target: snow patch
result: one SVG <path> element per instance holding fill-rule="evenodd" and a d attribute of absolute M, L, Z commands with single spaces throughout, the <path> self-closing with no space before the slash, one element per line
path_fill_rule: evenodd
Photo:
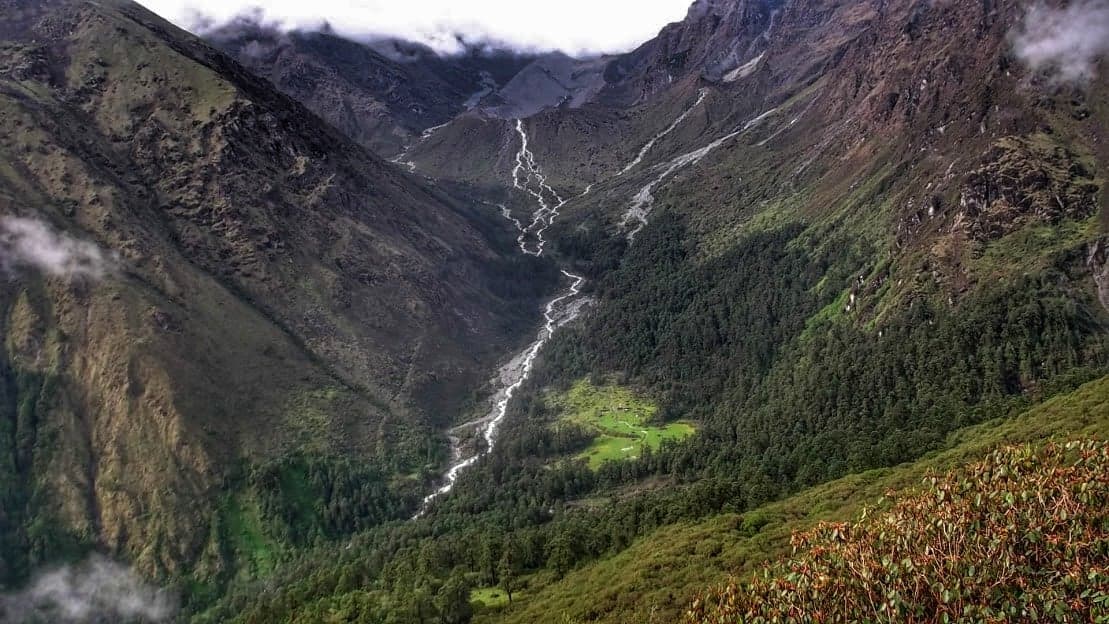
<path fill-rule="evenodd" d="M 729 72 L 723 77 L 723 81 L 727 83 L 734 82 L 749 77 L 757 69 L 758 65 L 765 56 L 765 51 L 753 59 Z"/>

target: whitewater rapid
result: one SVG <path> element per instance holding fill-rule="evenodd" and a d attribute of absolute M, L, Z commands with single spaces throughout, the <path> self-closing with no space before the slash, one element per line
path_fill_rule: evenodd
<path fill-rule="evenodd" d="M 411 151 L 434 135 L 437 131 L 449 125 L 453 119 L 442 124 L 425 129 L 417 140 L 406 146 L 402 152 L 389 161 L 393 163 L 403 165 L 411 172 L 415 172 L 417 167 L 416 163 L 408 158 Z"/>
<path fill-rule="evenodd" d="M 538 355 L 560 327 L 576 319 L 589 302 L 587 298 L 579 297 L 585 278 L 563 270 L 562 274 L 571 281 L 569 288 L 562 294 L 549 302 L 544 309 L 544 323 L 535 340 L 498 370 L 493 384 L 497 388 L 490 411 L 482 417 L 455 427 L 448 432 L 451 446 L 452 462 L 438 488 L 424 498 L 416 518 L 425 514 L 435 500 L 451 491 L 462 473 L 495 447 L 498 433 L 514 394 L 529 378 Z M 515 128 L 521 142 L 511 174 L 513 187 L 532 197 L 538 206 L 533 214 L 531 223 L 526 226 L 512 215 L 510 210 L 505 204 L 497 204 L 501 215 L 519 231 L 518 244 L 522 254 L 542 256 L 546 243 L 543 234 L 559 214 L 559 209 L 567 202 L 549 184 L 529 147 L 529 138 L 521 120 L 517 120 Z M 467 452 L 468 442 L 476 432 L 481 434 L 483 444 Z M 528 237 L 536 239 L 529 249 Z M 589 193 L 590 185 L 582 195 Z"/>
<path fill-rule="evenodd" d="M 617 173 L 615 177 L 619 177 L 629 172 L 641 163 L 645 157 L 657 142 L 675 130 L 704 100 L 708 92 L 708 89 L 701 89 L 696 101 L 684 111 L 673 121 L 671 125 L 648 141 L 641 149 L 634 160 Z"/>
<path fill-rule="evenodd" d="M 653 191 L 659 185 L 682 168 L 696 164 L 713 151 L 728 141 L 746 132 L 759 125 L 769 117 L 777 112 L 777 109 L 771 109 L 749 120 L 732 132 L 696 150 L 678 156 L 663 164 L 654 168 L 662 172 L 641 188 L 633 198 L 624 216 L 623 227 L 628 228 L 633 222 L 637 222 L 636 226 L 627 233 L 628 242 L 634 242 L 635 236 L 646 226 L 648 216 L 653 208 L 654 200 Z"/>

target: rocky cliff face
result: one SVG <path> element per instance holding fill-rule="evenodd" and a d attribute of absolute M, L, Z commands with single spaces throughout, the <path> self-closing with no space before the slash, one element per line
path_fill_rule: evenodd
<path fill-rule="evenodd" d="M 697 0 L 691 7 L 685 20 L 668 26 L 654 39 L 634 51 L 615 60 L 608 65 L 605 76 L 610 85 L 605 97 L 608 101 L 625 104 L 642 101 L 691 75 L 702 77 L 709 82 L 734 81 L 752 69 L 768 45 L 783 2 L 779 0 Z"/>
<path fill-rule="evenodd" d="M 509 82 L 521 69 L 532 62 L 532 57 L 508 52 L 474 51 L 454 57 L 440 57 L 432 51 L 400 42 L 355 42 L 323 32 L 280 32 L 252 22 L 236 22 L 207 33 L 207 39 L 257 74 L 272 81 L 275 86 L 301 102 L 356 141 L 382 155 L 392 157 L 427 128 L 441 125 L 460 113 L 478 106 L 483 98 Z"/>
<path fill-rule="evenodd" d="M 206 542 L 219 489 L 239 467 L 300 451 L 371 458 L 389 453 L 404 466 L 404 440 L 425 435 L 453 416 L 515 334 L 529 322 L 546 282 L 520 289 L 511 244 L 477 214 L 378 159 L 237 63 L 130 2 L 4 0 L 0 40 L 0 326 L 0 478 L 3 483 L 4 576 L 16 576 L 61 553 L 93 545 L 133 558 L 147 571 L 177 571 L 197 560 Z"/>

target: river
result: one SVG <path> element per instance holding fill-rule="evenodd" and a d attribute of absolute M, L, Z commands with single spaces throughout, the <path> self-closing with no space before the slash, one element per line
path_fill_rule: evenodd
<path fill-rule="evenodd" d="M 462 473 L 495 447 L 499 430 L 515 392 L 529 379 L 538 355 L 560 327 L 576 319 L 590 301 L 579 294 L 586 279 L 563 270 L 562 274 L 570 281 L 569 287 L 545 306 L 543 315 L 544 323 L 534 340 L 499 369 L 493 381 L 495 392 L 489 412 L 479 418 L 459 425 L 448 432 L 451 449 L 451 462 L 438 488 L 424 498 L 416 518 L 425 514 L 435 500 L 451 491 Z M 537 256 L 543 255 L 546 243 L 544 232 L 555 220 L 566 201 L 551 187 L 529 148 L 529 139 L 522 121 L 516 120 L 515 127 L 521 143 L 511 175 L 512 187 L 532 197 L 537 205 L 529 225 L 524 226 L 505 205 L 498 205 L 501 215 L 519 231 L 518 243 L 521 253 Z M 482 440 L 477 446 L 470 442 L 475 433 L 480 433 Z"/>

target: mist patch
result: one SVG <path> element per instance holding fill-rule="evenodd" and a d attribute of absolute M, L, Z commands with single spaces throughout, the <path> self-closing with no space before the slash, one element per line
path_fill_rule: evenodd
<path fill-rule="evenodd" d="M 144 582 L 129 568 L 100 555 L 93 555 L 82 563 L 63 567 L 41 574 L 24 590 L 10 594 L 0 595 L 0 621 L 12 624 L 26 624 L 49 622 L 68 624 L 110 622 L 165 622 L 177 612 L 177 599 L 172 593 Z"/>
<path fill-rule="evenodd" d="M 2 216 L 0 220 L 0 271 L 13 272 L 20 268 L 30 268 L 52 276 L 70 278 L 82 277 L 99 279 L 111 272 L 115 264 L 115 258 L 91 242 L 78 239 L 57 230 L 41 219 L 11 216 Z"/>
<path fill-rule="evenodd" d="M 1109 0 L 1081 0 L 1063 8 L 1053 8 L 1041 3 L 1031 6 L 1022 22 L 1011 36 L 1014 54 L 1033 72 L 1046 75 L 1051 82 L 1058 84 L 1085 84 L 1095 77 L 1099 60 L 1109 54 Z"/>

